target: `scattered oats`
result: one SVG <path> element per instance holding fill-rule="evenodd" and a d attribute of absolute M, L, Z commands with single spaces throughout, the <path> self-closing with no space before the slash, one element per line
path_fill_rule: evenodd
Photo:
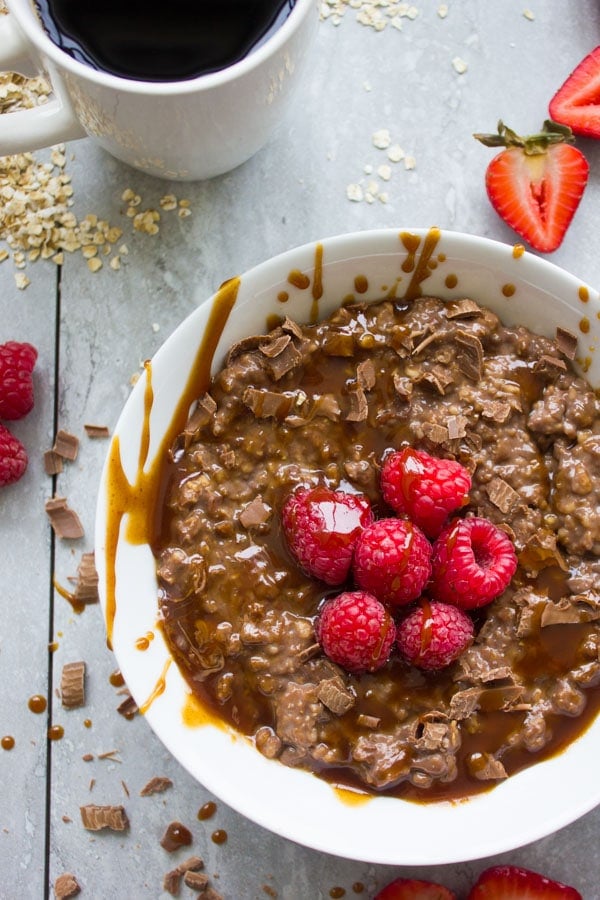
<path fill-rule="evenodd" d="M 366 92 L 370 92 L 372 89 L 371 83 L 369 81 L 365 81 L 363 84 L 363 87 Z"/>
<path fill-rule="evenodd" d="M 116 255 L 111 259 L 109 264 L 111 269 L 115 270 L 115 271 L 120 269 L 121 267 L 121 260 L 119 255 Z"/>
<path fill-rule="evenodd" d="M 443 3 L 439 5 L 437 12 L 439 17 L 441 18 L 445 18 L 448 14 L 448 8 L 447 4 Z"/>
<path fill-rule="evenodd" d="M 62 251 L 52 256 L 54 257 L 51 257 L 52 262 L 53 262 L 58 265 L 63 265 L 64 261 L 64 254 Z M 31 253 L 30 255 L 30 260 L 31 258 Z"/>
<path fill-rule="evenodd" d="M 88 259 L 87 264 L 91 272 L 97 272 L 103 265 L 102 260 L 97 257 L 92 258 Z"/>
<path fill-rule="evenodd" d="M 378 166 L 377 173 L 380 178 L 385 181 L 389 181 L 391 177 L 392 171 L 390 166 L 386 164 L 381 164 L 383 165 Z"/>
<path fill-rule="evenodd" d="M 128 255 L 129 251 L 129 250 L 126 244 L 122 244 L 118 249 L 118 252 L 121 256 Z"/>
<path fill-rule="evenodd" d="M 523 16 L 530 21 L 533 21 L 535 17 L 533 12 L 529 9 L 525 9 L 523 12 Z"/>
<path fill-rule="evenodd" d="M 182 207 L 178 209 L 178 217 L 183 218 L 190 216 L 192 213 L 190 209 L 186 207 Z"/>
<path fill-rule="evenodd" d="M 168 211 L 173 210 L 177 208 L 177 199 L 174 194 L 169 194 L 162 197 L 159 202 L 161 208 Z"/>
<path fill-rule="evenodd" d="M 160 329 L 160 327 L 158 323 L 152 323 L 152 329 L 154 333 L 157 333 Z"/>
<path fill-rule="evenodd" d="M 387 203 L 389 198 L 389 197 L 387 192 L 380 192 L 378 196 L 378 199 L 383 203 Z"/>
<path fill-rule="evenodd" d="M 466 62 L 462 58 L 458 57 L 454 57 L 452 61 L 452 65 L 455 71 L 459 74 L 464 74 L 467 70 L 468 67 Z"/>
<path fill-rule="evenodd" d="M 179 202 L 179 206 L 182 208 L 189 208 L 191 205 L 191 201 L 187 199 L 181 199 Z"/>
<path fill-rule="evenodd" d="M 368 175 L 372 174 L 373 170 L 373 166 L 370 164 L 366 164 L 364 167 L 364 173 Z"/>
<path fill-rule="evenodd" d="M 0 263 L 4 261 L 9 258 L 9 254 L 7 250 L 3 249 L 0 249 Z"/>
<path fill-rule="evenodd" d="M 391 140 L 389 130 L 386 129 L 382 129 L 375 132 L 372 136 L 372 142 L 375 147 L 379 149 L 387 149 L 390 145 Z"/>
<path fill-rule="evenodd" d="M 400 17 L 399 16 L 395 16 L 390 19 L 390 26 L 398 30 L 402 30 L 402 22 Z"/>
<path fill-rule="evenodd" d="M 415 156 L 408 155 L 407 157 L 406 155 L 404 162 L 405 168 L 406 170 L 410 170 L 414 169 L 416 165 L 416 161 L 414 157 Z"/>
<path fill-rule="evenodd" d="M 392 162 L 398 162 L 402 160 L 405 155 L 403 150 L 401 146 L 397 144 L 393 144 L 388 148 L 387 155 L 388 159 Z"/>
<path fill-rule="evenodd" d="M 364 195 L 362 187 L 359 184 L 354 183 L 347 185 L 346 191 L 346 195 L 349 200 L 355 202 L 359 202 L 364 199 Z"/>
<path fill-rule="evenodd" d="M 127 188 L 121 193 L 121 198 L 124 202 L 128 202 L 132 200 L 135 196 L 135 192 L 131 188 Z"/>
<path fill-rule="evenodd" d="M 367 203 L 371 204 L 375 201 L 376 197 L 376 195 L 372 194 L 372 193 L 368 191 L 366 192 L 365 193 L 364 198 Z"/>
<path fill-rule="evenodd" d="M 30 280 L 24 273 L 18 272 L 14 275 L 16 285 L 19 290 L 23 290 L 30 284 Z"/>
<path fill-rule="evenodd" d="M 93 245 L 87 245 L 82 248 L 82 254 L 85 259 L 90 259 L 96 256 L 98 252 L 97 246 Z"/>
<path fill-rule="evenodd" d="M 157 234 L 159 230 L 158 221 L 160 221 L 160 214 L 155 209 L 148 209 L 134 215 L 133 220 L 133 227 L 137 231 L 151 235 Z"/>

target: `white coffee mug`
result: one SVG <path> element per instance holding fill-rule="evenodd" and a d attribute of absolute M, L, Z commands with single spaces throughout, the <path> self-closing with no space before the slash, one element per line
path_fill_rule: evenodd
<path fill-rule="evenodd" d="M 0 15 L 0 70 L 18 72 L 25 75 L 45 74 L 53 87 L 49 101 L 36 107 L 0 115 L 0 156 L 39 149 L 87 135 L 115 157 L 144 172 L 164 178 L 183 181 L 207 179 L 226 172 L 246 161 L 266 143 L 283 119 L 314 42 L 319 19 L 318 0 L 297 0 L 288 17 L 268 40 L 243 59 L 225 69 L 188 80 L 168 82 L 147 82 L 119 77 L 81 63 L 57 47 L 47 35 L 30 0 L 7 0 L 8 14 Z"/>

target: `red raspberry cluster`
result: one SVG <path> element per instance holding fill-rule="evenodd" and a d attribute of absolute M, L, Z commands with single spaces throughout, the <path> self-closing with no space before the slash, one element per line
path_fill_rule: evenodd
<path fill-rule="evenodd" d="M 282 511 L 282 526 L 292 555 L 307 574 L 333 586 L 353 584 L 352 588 L 326 600 L 315 623 L 316 637 L 327 656 L 350 672 L 375 671 L 386 664 L 395 646 L 406 662 L 430 670 L 442 668 L 455 660 L 474 640 L 474 624 L 467 612 L 489 603 L 506 589 L 517 567 L 516 553 L 508 536 L 490 521 L 480 517 L 451 517 L 469 502 L 470 473 L 455 460 L 440 459 L 408 447 L 388 454 L 381 469 L 381 490 L 384 501 L 396 515 L 375 519 L 367 497 L 321 486 L 311 489 L 301 488 L 288 497 Z"/>
<path fill-rule="evenodd" d="M 0 345 L 0 420 L 17 420 L 22 418 L 32 410 L 34 403 L 34 397 L 32 375 L 38 354 L 36 348 L 31 344 L 14 341 L 10 341 Z M 25 471 L 28 463 L 27 453 L 21 441 L 11 433 L 5 425 L 0 422 L 0 486 L 8 485 L 20 479 Z"/>

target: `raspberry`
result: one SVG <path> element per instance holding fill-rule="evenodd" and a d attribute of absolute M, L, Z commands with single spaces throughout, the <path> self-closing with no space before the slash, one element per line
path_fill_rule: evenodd
<path fill-rule="evenodd" d="M 355 543 L 362 529 L 372 522 L 373 516 L 369 501 L 365 496 L 336 491 L 323 486 L 310 489 L 299 489 L 288 498 L 282 510 L 282 524 L 290 550 L 306 573 L 331 585 L 338 585 L 344 582 L 349 575 Z"/>
<path fill-rule="evenodd" d="M 438 883 L 416 879 L 400 877 L 388 884 L 377 893 L 374 900 L 457 900 L 457 896 L 453 891 Z"/>
<path fill-rule="evenodd" d="M 507 535 L 487 519 L 474 517 L 457 519 L 448 524 L 433 545 L 432 564 L 432 576 L 429 590 L 436 599 L 454 604 L 464 609 L 473 609 L 485 605 L 501 594 L 508 586 L 517 567 L 517 558 L 512 544 Z"/>
<path fill-rule="evenodd" d="M 11 420 L 20 419 L 32 410 L 34 404 L 33 385 L 31 376 L 37 357 L 37 350 L 31 344 L 10 341 L 0 345 L 0 418 Z"/>
<path fill-rule="evenodd" d="M 382 667 L 388 660 L 396 635 L 396 629 L 394 621 L 383 605 L 373 595 L 360 591 L 350 591 L 341 594 L 327 601 L 322 608 L 315 627 L 317 639 L 326 655 L 333 661 L 351 673 L 372 672 Z"/>
<path fill-rule="evenodd" d="M 430 575 L 431 569 L 430 559 L 431 547 L 425 536 L 417 526 L 403 519 L 388 518 L 378 520 L 363 530 L 356 543 L 353 564 L 355 580 L 359 587 L 373 594 L 381 601 L 396 605 L 404 604 L 418 598 Z"/>
<path fill-rule="evenodd" d="M 423 598 L 420 604 L 397 626 L 397 645 L 402 656 L 411 664 L 427 670 L 435 670 L 445 667 L 455 660 L 472 642 L 474 635 L 473 622 L 465 612 L 455 606 Z"/>
<path fill-rule="evenodd" d="M 4 486 L 17 481 L 21 478 L 27 468 L 28 460 L 26 450 L 22 444 L 4 425 L 0 424 L 0 486 Z"/>
<path fill-rule="evenodd" d="M 407 516 L 431 538 L 437 537 L 450 514 L 467 503 L 471 484 L 470 474 L 461 464 L 453 460 L 436 458 L 425 452 L 406 447 L 387 456 L 383 464 L 381 474 L 381 488 L 385 502 L 396 512 Z"/>

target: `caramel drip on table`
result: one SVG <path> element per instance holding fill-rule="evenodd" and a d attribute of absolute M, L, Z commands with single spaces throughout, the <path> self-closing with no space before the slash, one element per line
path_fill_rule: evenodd
<path fill-rule="evenodd" d="M 310 320 L 312 324 L 316 323 L 319 318 L 319 301 L 323 294 L 323 284 L 322 280 L 323 272 L 323 248 L 322 244 L 318 243 L 315 248 L 314 274 L 312 292 L 313 304 L 312 302 Z"/>
<path fill-rule="evenodd" d="M 169 657 L 164 664 L 163 669 L 151 693 L 145 702 L 139 706 L 139 713 L 143 715 L 146 713 L 152 704 L 166 689 L 166 675 L 173 658 Z"/>
<path fill-rule="evenodd" d="M 219 340 L 238 295 L 240 279 L 236 277 L 224 283 L 215 296 L 208 323 L 185 386 L 151 466 L 146 468 L 150 443 L 150 416 L 153 402 L 152 367 L 150 362 L 145 362 L 144 416 L 138 458 L 137 470 L 133 482 L 128 481 L 121 460 L 119 436 L 115 435 L 110 445 L 107 473 L 108 509 L 106 531 L 106 624 L 108 644 L 111 648 L 116 608 L 116 553 L 124 517 L 127 513 L 124 535 L 131 544 L 149 544 L 153 536 L 160 485 L 160 471 L 166 458 L 168 449 L 184 426 L 192 403 L 208 389 L 213 358 Z"/>
<path fill-rule="evenodd" d="M 69 602 L 73 610 L 77 614 L 81 614 L 85 608 L 85 603 L 76 597 L 75 594 L 69 591 L 58 582 L 55 576 L 53 576 L 53 586 L 58 594 Z"/>

